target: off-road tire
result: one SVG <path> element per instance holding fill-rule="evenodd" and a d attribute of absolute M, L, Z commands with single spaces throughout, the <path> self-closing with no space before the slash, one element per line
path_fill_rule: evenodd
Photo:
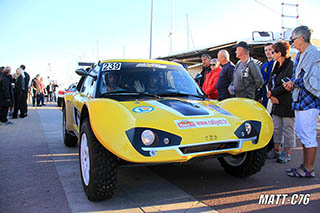
<path fill-rule="evenodd" d="M 66 129 L 66 112 L 64 107 L 62 111 L 63 113 L 62 124 L 63 138 L 65 146 L 70 147 L 75 147 L 77 145 L 77 141 L 78 141 L 77 137 L 69 133 Z"/>
<path fill-rule="evenodd" d="M 232 165 L 231 165 L 222 157 L 218 158 L 219 162 L 226 172 L 236 177 L 245 177 L 250 176 L 260 171 L 263 166 L 265 162 L 266 156 L 266 152 L 265 148 L 257 150 L 247 152 L 246 159 L 240 164 L 236 166 Z"/>
<path fill-rule="evenodd" d="M 91 128 L 90 123 L 88 119 L 86 119 L 81 126 L 80 138 L 79 153 L 80 171 L 82 183 L 85 193 L 87 197 L 90 201 L 94 201 L 103 200 L 112 197 L 113 194 L 116 187 L 117 173 L 118 166 L 117 159 L 114 155 L 102 146 L 96 138 Z M 83 174 L 82 161 L 81 163 L 82 155 L 81 148 L 83 141 L 82 135 L 85 134 L 87 141 L 88 154 L 87 155 L 89 158 L 89 177 L 88 184 L 85 184 Z"/>

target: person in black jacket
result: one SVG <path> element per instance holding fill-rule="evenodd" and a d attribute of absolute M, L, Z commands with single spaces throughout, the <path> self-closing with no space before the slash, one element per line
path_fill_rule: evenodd
<path fill-rule="evenodd" d="M 0 69 L 0 79 L 2 75 L 5 68 L 6 67 L 1 66 Z"/>
<path fill-rule="evenodd" d="M 22 118 L 27 116 L 27 106 L 28 92 L 30 77 L 30 76 L 25 70 L 25 65 L 21 65 L 20 68 L 22 70 L 22 74 L 24 81 L 24 87 L 22 91 L 23 98 L 22 100 L 22 104 L 21 109 L 22 107 L 22 112 L 20 116 L 21 118 L 22 116 Z"/>
<path fill-rule="evenodd" d="M 201 58 L 202 62 L 202 70 L 200 74 L 201 74 L 201 77 L 198 79 L 197 80 L 198 85 L 199 85 L 201 89 L 206 78 L 206 76 L 211 70 L 210 66 L 211 56 L 207 54 L 202 54 Z"/>
<path fill-rule="evenodd" d="M 225 99 L 230 98 L 233 96 L 228 92 L 228 88 L 231 83 L 233 80 L 234 68 L 235 68 L 234 64 L 230 61 L 230 56 L 229 52 L 225 49 L 218 51 L 218 60 L 222 66 L 222 69 L 219 76 L 217 84 L 218 96 L 218 100 L 221 101 Z"/>
<path fill-rule="evenodd" d="M 268 155 L 269 158 L 277 158 L 277 162 L 285 163 L 291 160 L 290 153 L 291 148 L 295 147 L 296 143 L 295 132 L 295 123 L 294 112 L 292 109 L 292 96 L 291 92 L 287 91 L 282 84 L 292 77 L 293 71 L 293 62 L 289 56 L 290 48 L 290 44 L 284 41 L 276 42 L 272 47 L 273 51 L 273 56 L 276 63 L 271 76 L 269 80 L 267 96 L 271 101 L 273 105 L 272 114 L 273 121 L 274 125 L 274 133 L 273 137 L 274 145 L 274 149 L 269 152 Z M 283 151 L 281 152 L 280 144 L 283 144 Z"/>
<path fill-rule="evenodd" d="M 24 97 L 23 90 L 24 92 L 25 86 L 25 82 L 22 74 L 22 70 L 19 68 L 17 68 L 16 73 L 16 77 L 14 91 L 14 109 L 12 118 L 15 119 L 17 118 L 18 112 L 19 110 L 20 112 L 20 117 L 25 117 L 23 116 L 24 110 L 22 107 L 23 107 Z"/>
<path fill-rule="evenodd" d="M 7 116 L 9 107 L 12 107 L 13 99 L 12 100 L 13 95 L 12 93 L 11 84 L 12 78 L 10 74 L 11 69 L 10 67 L 6 67 L 3 72 L 3 73 L 0 77 L 0 125 L 8 125 L 13 124 L 12 122 L 8 121 Z"/>

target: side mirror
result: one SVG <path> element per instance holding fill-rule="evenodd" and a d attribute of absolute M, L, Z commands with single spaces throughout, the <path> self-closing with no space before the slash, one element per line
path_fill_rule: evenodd
<path fill-rule="evenodd" d="M 85 76 L 90 74 L 85 70 L 82 68 L 80 68 L 78 69 L 74 72 L 77 72 L 75 73 L 81 76 Z"/>
<path fill-rule="evenodd" d="M 97 78 L 97 76 L 95 75 L 89 74 L 91 73 L 82 68 L 80 68 L 75 71 L 78 75 L 83 76 L 90 76 L 96 80 Z"/>

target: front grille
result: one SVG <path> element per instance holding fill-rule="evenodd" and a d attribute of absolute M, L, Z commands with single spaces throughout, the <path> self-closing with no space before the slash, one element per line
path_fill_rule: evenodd
<path fill-rule="evenodd" d="M 184 154 L 199 153 L 203 152 L 207 152 L 221 150 L 226 150 L 236 148 L 238 148 L 239 144 L 239 141 L 231 141 L 229 142 L 222 142 L 207 144 L 193 146 L 183 147 L 179 147 L 180 151 Z"/>

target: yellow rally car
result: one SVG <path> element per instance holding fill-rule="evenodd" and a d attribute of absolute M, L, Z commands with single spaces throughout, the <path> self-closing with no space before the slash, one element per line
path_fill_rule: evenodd
<path fill-rule="evenodd" d="M 187 162 L 194 158 L 205 157 L 217 157 L 225 170 L 232 175 L 240 177 L 252 175 L 259 171 L 264 164 L 266 154 L 264 148 L 270 140 L 273 133 L 273 125 L 271 117 L 260 103 L 248 99 L 232 98 L 220 102 L 208 99 L 185 69 L 179 64 L 171 62 L 154 60 L 108 60 L 93 66 L 90 70 L 78 69 L 77 73 L 82 76 L 77 86 L 77 92 L 65 95 L 63 105 L 63 132 L 65 146 L 76 146 L 79 141 L 79 152 L 81 175 L 84 190 L 89 200 L 101 200 L 112 196 L 115 188 L 118 167 L 127 164 L 178 163 Z"/>

